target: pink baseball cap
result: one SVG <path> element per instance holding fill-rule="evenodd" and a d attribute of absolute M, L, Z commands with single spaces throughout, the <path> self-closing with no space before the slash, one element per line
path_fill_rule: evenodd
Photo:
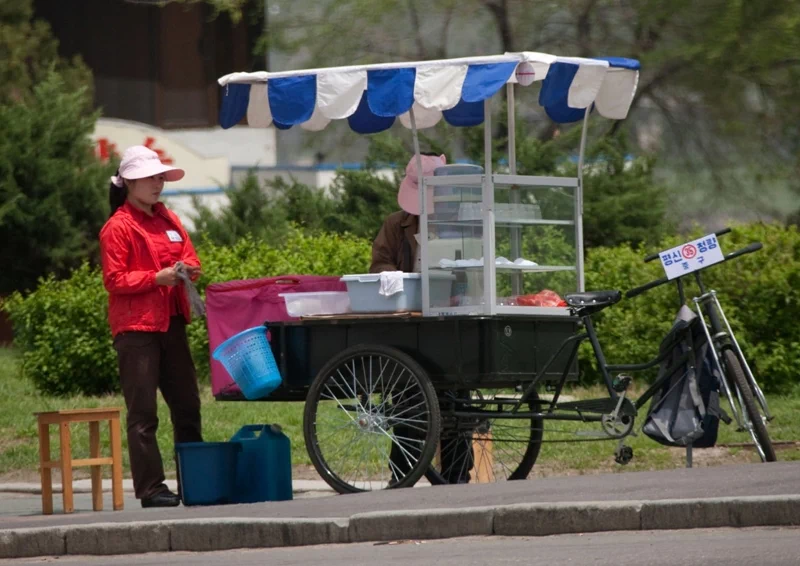
<path fill-rule="evenodd" d="M 398 196 L 398 203 L 403 210 L 410 214 L 419 216 L 421 214 L 419 198 L 419 182 L 416 156 L 413 156 L 407 165 L 405 176 L 400 185 Z M 421 155 L 423 177 L 433 176 L 435 169 L 446 164 L 446 155 L 436 156 Z M 433 190 L 428 190 L 426 197 L 428 214 L 433 213 Z"/>
<path fill-rule="evenodd" d="M 123 186 L 122 178 L 132 180 L 150 177 L 156 175 L 163 174 L 167 181 L 177 181 L 183 178 L 186 172 L 182 169 L 173 167 L 163 164 L 156 152 L 144 146 L 139 145 L 127 148 L 123 154 L 119 169 L 119 176 L 112 176 L 111 180 L 115 185 L 119 187 Z"/>

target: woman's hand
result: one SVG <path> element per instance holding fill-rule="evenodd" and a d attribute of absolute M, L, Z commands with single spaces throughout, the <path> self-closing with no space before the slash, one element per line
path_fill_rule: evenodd
<path fill-rule="evenodd" d="M 170 287 L 174 286 L 178 284 L 179 280 L 177 273 L 174 267 L 170 267 L 160 270 L 156 275 L 156 284 Z"/>

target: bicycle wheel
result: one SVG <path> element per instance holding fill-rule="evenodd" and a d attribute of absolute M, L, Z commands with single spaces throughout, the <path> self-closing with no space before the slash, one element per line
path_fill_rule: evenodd
<path fill-rule="evenodd" d="M 321 477 L 339 493 L 352 493 L 376 489 L 410 487 L 424 474 L 434 455 L 440 430 L 440 417 L 437 396 L 424 369 L 409 356 L 393 348 L 382 346 L 359 345 L 342 351 L 322 368 L 312 383 L 306 401 L 303 426 L 305 443 L 311 460 Z"/>
<path fill-rule="evenodd" d="M 755 401 L 751 387 L 745 375 L 738 358 L 731 349 L 725 349 L 723 353 L 728 381 L 734 385 L 738 393 L 733 399 L 740 399 L 743 420 L 750 434 L 753 439 L 762 461 L 772 462 L 777 460 L 764 420 Z"/>
<path fill-rule="evenodd" d="M 457 408 L 461 410 L 485 413 L 484 417 L 468 418 L 443 419 L 439 458 L 424 475 L 434 485 L 458 483 L 490 483 L 508 480 L 522 480 L 528 477 L 540 452 L 543 433 L 542 418 L 503 418 L 503 413 L 510 411 L 516 399 L 512 392 L 482 390 L 473 392 L 474 405 L 463 404 Z M 531 412 L 540 410 L 538 395 L 534 392 L 526 407 Z"/>

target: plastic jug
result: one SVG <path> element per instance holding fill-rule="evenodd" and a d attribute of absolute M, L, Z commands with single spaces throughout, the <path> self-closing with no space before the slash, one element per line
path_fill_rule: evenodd
<path fill-rule="evenodd" d="M 240 443 L 242 448 L 238 455 L 235 487 L 233 495 L 233 503 L 250 503 L 268 501 L 292 500 L 292 472 L 290 442 L 288 437 L 282 433 L 280 426 L 274 424 L 244 425 L 231 439 L 231 443 Z"/>

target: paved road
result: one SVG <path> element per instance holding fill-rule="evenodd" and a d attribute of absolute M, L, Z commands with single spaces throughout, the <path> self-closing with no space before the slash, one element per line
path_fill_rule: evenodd
<path fill-rule="evenodd" d="M 92 513 L 90 504 L 83 507 L 83 511 L 70 516 L 59 515 L 41 516 L 38 498 L 32 498 L 33 506 L 27 515 L 0 515 L 0 529 L 109 522 L 151 521 L 175 519 L 239 517 L 278 518 L 294 517 L 305 518 L 348 517 L 358 513 L 377 511 L 475 507 L 545 502 L 652 500 L 800 494 L 800 462 L 777 462 L 769 464 L 752 464 L 662 471 L 551 478 L 483 485 L 440 486 L 406 490 L 391 490 L 344 496 L 300 499 L 293 501 L 245 505 L 142 510 L 131 501 L 123 512 Z"/>
<path fill-rule="evenodd" d="M 760 528 L 756 529 L 701 529 L 689 531 L 648 531 L 542 537 L 507 537 L 466 538 L 419 542 L 409 541 L 399 544 L 372 543 L 203 553 L 187 553 L 151 554 L 113 557 L 113 566 L 153 566 L 157 565 L 226 566 L 233 564 L 244 566 L 278 566 L 320 564 L 327 566 L 350 566 L 357 564 L 406 565 L 410 564 L 448 566 L 524 564 L 542 564 L 610 566 L 672 566 L 686 564 L 710 566 L 794 566 L 800 562 L 800 528 Z M 51 564 L 96 566 L 109 564 L 109 557 L 63 556 L 56 558 L 21 559 L 12 561 L 0 560 L 3 565 Z"/>

